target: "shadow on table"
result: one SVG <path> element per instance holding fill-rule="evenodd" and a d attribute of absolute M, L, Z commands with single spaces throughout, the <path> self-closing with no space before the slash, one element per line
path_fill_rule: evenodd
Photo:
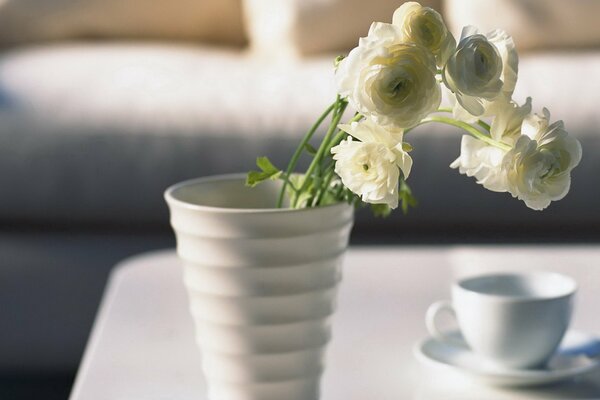
<path fill-rule="evenodd" d="M 535 387 L 513 388 L 494 387 L 481 384 L 459 375 L 453 374 L 442 374 L 431 371 L 431 374 L 424 374 L 412 400 L 442 400 L 455 399 L 468 400 L 472 399 L 501 400 L 532 399 L 595 399 L 600 398 L 600 371 L 585 376 L 581 378 L 554 384 Z"/>
<path fill-rule="evenodd" d="M 600 376 L 596 375 L 594 380 L 589 378 L 578 381 L 571 381 L 561 384 L 557 384 L 542 388 L 535 389 L 533 388 L 519 390 L 519 392 L 529 397 L 527 398 L 562 399 L 587 399 L 600 397 Z"/>

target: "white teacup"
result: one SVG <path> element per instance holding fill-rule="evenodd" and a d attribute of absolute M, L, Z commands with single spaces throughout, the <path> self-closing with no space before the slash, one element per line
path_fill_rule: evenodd
<path fill-rule="evenodd" d="M 436 319 L 441 312 L 448 311 L 455 315 L 461 332 L 466 342 L 473 351 L 491 364 L 505 368 L 533 368 L 543 366 L 557 349 L 569 325 L 573 306 L 573 299 L 577 286 L 572 278 L 555 273 L 543 272 L 533 272 L 521 274 L 497 274 L 472 277 L 457 281 L 452 287 L 452 301 L 439 301 L 429 307 L 426 317 L 427 328 L 432 336 L 438 340 L 451 344 L 456 344 L 451 337 L 438 329 Z"/>

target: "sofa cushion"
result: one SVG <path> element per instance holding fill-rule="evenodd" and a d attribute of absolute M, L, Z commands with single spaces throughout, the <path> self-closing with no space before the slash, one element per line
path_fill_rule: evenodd
<path fill-rule="evenodd" d="M 278 166 L 284 166 L 301 135 L 335 96 L 330 57 L 302 61 L 285 65 L 262 62 L 243 53 L 188 46 L 121 44 L 75 44 L 24 49 L 4 53 L 0 58 L 0 187 L 4 188 L 0 205 L 0 222 L 80 225 L 167 226 L 167 210 L 161 194 L 173 182 L 204 175 L 252 170 L 256 156 L 269 155 Z M 472 180 L 447 167 L 459 153 L 459 134 L 455 129 L 437 125 L 422 125 L 407 138 L 415 148 L 413 155 L 415 163 L 410 180 L 421 206 L 405 218 L 399 213 L 375 226 L 394 230 L 400 218 L 403 227 L 433 224 L 485 224 L 563 223 L 588 225 L 600 223 L 600 210 L 595 199 L 600 198 L 600 187 L 591 184 L 600 175 L 600 158 L 594 156 L 600 151 L 600 116 L 595 110 L 600 66 L 600 53 L 550 53 L 523 56 L 516 96 L 521 102 L 528 95 L 533 96 L 536 111 L 548 106 L 554 118 L 565 120 L 566 128 L 583 142 L 583 161 L 574 173 L 571 194 L 542 213 L 534 213 L 508 195 L 488 192 Z"/>
<path fill-rule="evenodd" d="M 258 54 L 271 57 L 292 57 L 329 52 L 343 52 L 357 46 L 358 38 L 367 34 L 370 24 L 374 21 L 391 22 L 393 13 L 404 1 L 394 0 L 243 0 L 246 27 L 251 49 Z M 440 11 L 442 0 L 423 0 L 421 4 L 433 7 Z"/>
<path fill-rule="evenodd" d="M 242 171 L 253 167 L 255 156 L 263 154 L 275 154 L 274 159 L 281 162 L 289 153 L 281 154 L 334 97 L 331 60 L 325 59 L 289 66 L 277 66 L 255 61 L 238 52 L 188 46 L 125 44 L 72 44 L 14 50 L 0 56 L 0 186 L 12 188 L 0 205 L 0 220 L 81 223 L 139 223 L 164 221 L 162 191 L 169 185 L 179 180 L 210 173 Z"/>
<path fill-rule="evenodd" d="M 587 47 L 600 47 L 600 25 L 597 20 L 600 13 L 600 2 L 596 0 L 493 0 L 482 1 L 461 0 L 445 0 L 445 12 L 450 27 L 454 34 L 460 35 L 463 25 L 475 25 L 485 32 L 498 28 L 504 29 L 512 35 L 515 40 L 517 48 L 522 50 L 529 49 Z"/>
<path fill-rule="evenodd" d="M 4 0 L 0 2 L 0 46 L 5 46 L 42 41 L 79 38 L 152 38 L 164 40 L 173 39 L 225 43 L 238 46 L 246 43 L 242 25 L 241 0 L 156 0 L 150 1 L 136 0 Z"/>

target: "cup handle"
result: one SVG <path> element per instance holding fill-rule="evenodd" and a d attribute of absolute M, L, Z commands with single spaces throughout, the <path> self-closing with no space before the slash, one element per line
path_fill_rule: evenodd
<path fill-rule="evenodd" d="M 437 340 L 441 342 L 454 343 L 455 340 L 439 329 L 436 322 L 438 317 L 441 313 L 446 312 L 452 315 L 456 320 L 456 314 L 451 302 L 446 300 L 441 300 L 443 301 L 438 301 L 430 305 L 426 313 L 426 325 L 427 329 L 432 336 Z"/>

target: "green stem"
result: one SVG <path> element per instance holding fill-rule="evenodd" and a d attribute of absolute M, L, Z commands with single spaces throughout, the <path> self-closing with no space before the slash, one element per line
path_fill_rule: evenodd
<path fill-rule="evenodd" d="M 333 165 L 331 165 L 325 177 L 324 183 L 315 197 L 313 201 L 313 206 L 318 206 L 322 202 L 323 198 L 328 190 L 334 175 L 334 169 Z"/>
<path fill-rule="evenodd" d="M 296 191 L 298 190 L 290 179 L 289 179 L 290 177 L 284 173 L 281 173 L 283 174 L 279 177 L 285 182 L 287 182 L 287 183 L 294 192 L 298 192 Z"/>
<path fill-rule="evenodd" d="M 322 123 L 333 110 L 337 107 L 339 101 L 339 97 L 335 102 L 330 105 L 325 111 L 317 120 L 303 138 L 292 157 L 287 167 L 285 176 L 286 175 L 287 179 L 285 179 L 281 188 L 277 202 L 277 208 L 281 208 L 282 206 L 286 188 L 289 182 L 289 178 L 293 172 L 301 155 L 307 144 Z"/>
<path fill-rule="evenodd" d="M 345 187 L 340 181 L 340 184 L 334 196 L 334 197 L 336 200 L 340 200 L 340 198 Z"/>
<path fill-rule="evenodd" d="M 334 172 L 334 164 L 333 162 L 329 164 L 324 168 L 328 171 L 326 176 L 325 183 L 321 188 L 318 193 L 313 204 L 316 206 L 320 204 L 323 198 L 326 193 L 335 173 Z M 326 154 L 330 154 L 332 148 L 338 145 L 348 134 L 340 129 L 338 129 L 337 134 L 333 138 L 328 144 L 326 148 L 327 149 Z M 348 121 L 348 125 L 349 124 L 360 121 L 363 117 L 361 114 L 357 113 Z"/>
<path fill-rule="evenodd" d="M 293 202 L 292 207 L 295 208 L 300 194 L 306 190 L 311 176 L 321 161 L 325 152 L 327 145 L 336 129 L 339 122 L 343 115 L 348 103 L 344 100 L 341 100 L 338 95 L 336 102 L 336 107 L 328 130 L 324 137 L 318 150 L 305 174 L 303 183 L 298 192 L 295 196 Z"/>
<path fill-rule="evenodd" d="M 482 120 L 478 120 L 477 123 L 477 124 L 488 132 L 490 132 L 490 125 L 486 123 L 486 122 Z M 435 112 L 444 113 L 453 113 L 453 109 L 451 108 L 440 108 Z"/>
<path fill-rule="evenodd" d="M 490 125 L 486 123 L 486 122 L 482 120 L 478 120 L 477 123 L 480 127 L 484 128 L 489 133 L 491 128 Z"/>
<path fill-rule="evenodd" d="M 467 123 L 450 118 L 437 116 L 431 116 L 422 120 L 417 126 L 420 125 L 431 122 L 435 122 L 442 123 L 460 128 L 464 130 L 476 138 L 486 143 L 504 150 L 507 151 L 512 147 L 502 142 L 499 142 L 486 135 L 471 125 Z"/>

